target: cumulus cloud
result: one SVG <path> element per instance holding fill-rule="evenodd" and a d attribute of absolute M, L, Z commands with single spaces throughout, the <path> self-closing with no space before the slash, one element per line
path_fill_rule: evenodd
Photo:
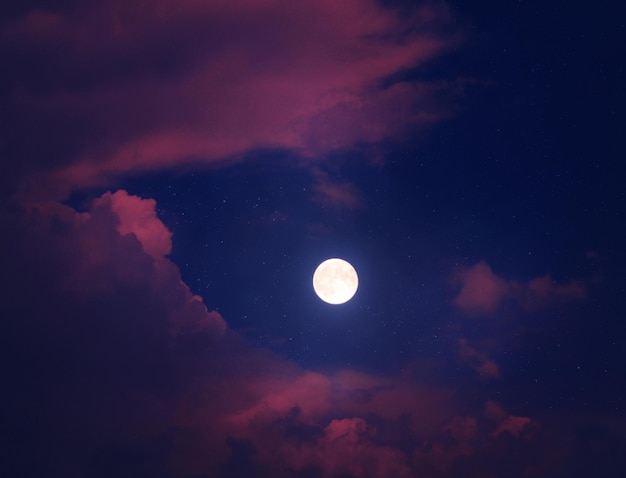
<path fill-rule="evenodd" d="M 461 288 L 454 300 L 455 305 L 464 310 L 470 312 L 478 312 L 489 313 L 494 311 L 501 302 L 510 296 L 512 287 L 510 283 L 508 283 L 494 274 L 489 266 L 486 263 L 482 262 L 459 272 L 457 280 L 461 284 Z"/>
<path fill-rule="evenodd" d="M 587 286 L 581 281 L 572 281 L 564 283 L 558 283 L 548 275 L 535 278 L 525 282 L 504 279 L 494 273 L 489 265 L 484 262 L 480 262 L 471 267 L 459 270 L 453 278 L 453 283 L 460 289 L 453 301 L 458 308 L 469 315 L 492 315 L 499 310 L 505 303 L 510 302 L 530 309 L 554 303 L 561 303 L 584 299 L 587 294 Z"/>
<path fill-rule="evenodd" d="M 108 207 L 118 218 L 116 230 L 123 236 L 127 234 L 133 234 L 138 239 L 146 253 L 157 259 L 161 258 L 170 253 L 172 248 L 171 233 L 158 218 L 155 210 L 156 202 L 152 199 L 145 199 L 129 195 L 125 190 L 120 190 L 114 193 L 107 192 L 94 202 L 94 207 Z"/>
<path fill-rule="evenodd" d="M 189 288 L 181 279 L 178 267 L 165 257 L 171 250 L 171 233 L 156 215 L 154 200 L 130 195 L 124 190 L 113 193 L 108 192 L 94 200 L 89 211 L 80 214 L 67 206 L 52 202 L 35 204 L 22 220 L 31 223 L 35 233 L 31 233 L 23 247 L 31 246 L 25 257 L 38 257 L 32 252 L 39 249 L 49 257 L 41 263 L 44 269 L 53 264 L 59 266 L 58 277 L 55 284 L 61 291 L 85 298 L 119 293 L 125 296 L 134 290 L 157 295 L 171 326 L 175 328 L 180 324 L 177 317 L 184 318 L 188 326 L 224 331 L 226 324 L 217 312 L 209 313 L 202 302 L 202 298 L 192 293 Z"/>
<path fill-rule="evenodd" d="M 317 465 L 321 460 L 323 464 L 323 476 L 329 477 L 344 474 L 355 476 L 378 478 L 389 476 L 395 476 L 400 478 L 412 476 L 408 457 L 399 450 L 392 447 L 376 444 L 372 439 L 376 432 L 363 418 L 345 418 L 332 420 L 324 429 L 324 435 L 315 446 L 308 449 L 297 450 L 293 460 L 298 463 L 298 468 L 302 469 L 312 465 Z"/>
<path fill-rule="evenodd" d="M 148 229 L 162 238 L 170 237 L 154 215 L 154 203 L 119 192 L 98 198 L 87 212 L 81 213 L 58 203 L 44 203 L 16 215 L 3 211 L 2 218 L 7 231 L 1 242 L 7 261 L 3 273 L 10 277 L 2 291 L 2 315 L 6 341 L 1 353 L 6 389 L 1 399 L 3 427 L 11 437 L 10 458 L 0 468 L 1 475 L 54 476 L 117 474 L 116 467 L 126 467 L 121 449 L 136 454 L 153 447 L 152 443 L 170 427 L 178 395 L 192 375 L 194 341 L 213 343 L 227 332 L 225 322 L 218 312 L 211 312 L 181 279 L 178 268 L 162 255 L 164 248 L 150 249 L 151 241 L 143 243 L 134 232 L 120 233 L 123 223 L 142 237 L 146 216 L 152 224 Z M 136 473 L 162 477 L 167 463 L 149 450 L 145 458 L 136 463 Z M 32 460 L 33 450 L 37 450 L 38 460 Z M 102 463 L 113 468 L 107 472 Z"/>

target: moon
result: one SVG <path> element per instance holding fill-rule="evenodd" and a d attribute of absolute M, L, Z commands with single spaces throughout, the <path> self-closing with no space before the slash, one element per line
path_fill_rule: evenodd
<path fill-rule="evenodd" d="M 350 300 L 356 292 L 358 287 L 358 277 L 355 269 L 350 263 L 342 259 L 336 258 L 330 258 L 321 263 L 316 269 L 313 276 L 313 288 L 321 300 L 334 305 L 342 304 Z"/>

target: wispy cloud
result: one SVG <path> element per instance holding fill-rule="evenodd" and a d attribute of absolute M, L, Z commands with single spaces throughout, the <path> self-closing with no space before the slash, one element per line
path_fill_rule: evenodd
<path fill-rule="evenodd" d="M 498 366 L 488 355 L 485 351 L 479 350 L 470 344 L 468 340 L 464 338 L 458 340 L 459 346 L 458 352 L 461 362 L 467 366 L 473 369 L 481 376 L 487 378 L 496 378 L 500 376 L 500 371 Z"/>
<path fill-rule="evenodd" d="M 7 26 L 2 33 L 3 40 L 32 54 L 10 76 L 21 94 L 10 96 L 15 111 L 39 111 L 42 131 L 49 131 L 50 143 L 73 144 L 61 159 L 47 158 L 47 169 L 54 169 L 57 192 L 68 188 L 103 184 L 126 174 L 192 164 L 212 164 L 256 148 L 287 148 L 306 156 L 319 156 L 324 152 L 387 139 L 445 118 L 450 112 L 437 93 L 449 86 L 432 82 L 384 82 L 392 75 L 440 56 L 459 41 L 444 3 L 430 2 L 401 14 L 374 1 L 312 2 L 247 1 L 234 3 L 165 0 L 160 2 L 105 2 L 77 3 L 57 12 L 33 10 Z M 46 70 L 45 78 L 28 85 L 19 83 L 22 68 Z"/>

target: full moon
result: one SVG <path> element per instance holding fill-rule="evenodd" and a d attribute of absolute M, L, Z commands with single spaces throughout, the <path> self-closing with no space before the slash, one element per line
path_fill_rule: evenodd
<path fill-rule="evenodd" d="M 356 271 L 352 265 L 346 261 L 338 258 L 331 258 L 321 263 L 316 269 L 313 276 L 313 288 L 320 299 L 330 304 L 343 304 L 352 298 L 356 292 L 358 287 L 358 277 Z"/>

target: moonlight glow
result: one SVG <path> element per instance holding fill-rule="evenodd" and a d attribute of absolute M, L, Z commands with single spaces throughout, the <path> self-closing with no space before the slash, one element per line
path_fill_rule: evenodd
<path fill-rule="evenodd" d="M 352 298 L 356 292 L 358 287 L 358 277 L 356 271 L 352 265 L 346 261 L 338 258 L 331 258 L 321 263 L 314 272 L 313 279 L 313 286 L 316 293 L 323 301 L 332 304 L 343 304 Z"/>

